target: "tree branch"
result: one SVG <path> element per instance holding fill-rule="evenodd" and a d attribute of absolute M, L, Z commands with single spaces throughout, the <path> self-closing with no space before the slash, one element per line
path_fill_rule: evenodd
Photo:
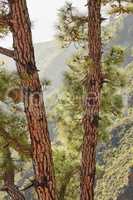
<path fill-rule="evenodd" d="M 0 54 L 3 54 L 4 55 L 12 58 L 15 59 L 14 52 L 14 51 L 6 48 L 0 47 Z"/>
<path fill-rule="evenodd" d="M 21 144 L 18 140 L 13 137 L 11 137 L 11 136 L 4 128 L 0 127 L 0 136 L 1 136 L 14 148 L 17 152 L 22 153 L 26 156 L 31 157 L 31 152 L 30 148 L 26 145 Z"/>
<path fill-rule="evenodd" d="M 33 187 L 34 187 L 34 181 L 29 185 L 28 185 L 24 188 L 19 191 L 25 191 Z"/>

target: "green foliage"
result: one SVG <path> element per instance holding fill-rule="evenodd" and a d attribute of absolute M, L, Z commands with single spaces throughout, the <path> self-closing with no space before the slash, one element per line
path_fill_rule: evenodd
<path fill-rule="evenodd" d="M 133 62 L 132 62 L 126 66 L 127 70 L 126 68 L 126 73 L 125 73 L 128 78 L 127 77 L 126 85 L 126 89 L 129 93 L 129 95 L 132 95 L 133 89 Z"/>
<path fill-rule="evenodd" d="M 105 73 L 105 84 L 102 90 L 101 107 L 101 112 L 100 128 L 99 135 L 100 133 L 102 139 L 106 140 L 108 135 L 107 134 L 109 126 L 111 126 L 112 123 L 118 118 L 122 116 L 122 110 L 123 106 L 122 93 L 123 87 L 124 87 L 126 83 L 125 70 L 120 67 L 120 63 L 123 61 L 124 53 L 123 49 L 119 48 L 121 47 L 112 47 L 108 56 L 106 54 L 105 60 L 103 63 L 103 69 Z"/>
<path fill-rule="evenodd" d="M 20 86 L 20 82 L 15 72 L 11 73 L 2 68 L 0 68 L 0 119 L 0 169 L 1 171 L 0 176 L 0 180 L 3 180 L 4 174 L 9 171 L 11 170 L 15 171 L 15 173 L 19 172 L 23 167 L 25 163 L 29 160 L 29 154 L 26 154 L 26 149 L 30 149 L 29 139 L 28 138 L 27 133 L 27 129 L 26 120 L 23 114 L 22 109 L 20 106 L 15 104 L 8 96 L 9 91 L 15 87 L 15 88 Z"/>
<path fill-rule="evenodd" d="M 79 159 L 75 160 L 75 155 L 69 152 L 69 149 L 64 149 L 63 146 L 59 146 L 61 147 L 56 147 L 54 150 L 54 159 L 56 175 L 57 186 L 57 190 L 58 198 L 61 200 L 67 199 L 71 200 L 75 198 L 76 199 L 78 195 L 77 194 L 77 189 L 79 189 L 79 183 L 78 185 L 79 179 Z M 78 182 L 77 180 L 78 178 Z"/>
<path fill-rule="evenodd" d="M 124 60 L 124 49 L 122 49 L 122 47 L 117 46 L 113 46 L 108 57 L 105 61 L 106 64 L 110 66 L 113 65 L 117 65 L 121 64 Z"/>
<path fill-rule="evenodd" d="M 2 151 L 0 151 L 0 167 L 1 171 L 0 176 L 0 180 L 3 180 L 3 177 L 5 173 L 9 170 L 13 170 L 17 168 L 16 167 L 14 163 L 12 156 L 11 158 L 11 153 L 8 147 L 4 147 Z"/>
<path fill-rule="evenodd" d="M 57 185 L 59 196 L 61 193 L 62 183 L 66 188 L 64 194 L 64 199 L 69 200 L 78 198 L 79 190 L 79 169 L 77 172 L 76 179 L 72 169 L 76 170 L 80 165 L 80 160 L 81 146 L 83 138 L 82 120 L 83 110 L 83 100 L 85 95 L 85 91 L 83 85 L 83 81 L 85 76 L 88 72 L 88 65 L 90 65 L 88 57 L 84 51 L 80 50 L 72 58 L 68 64 L 69 69 L 64 75 L 64 84 L 58 96 L 58 99 L 53 108 L 51 116 L 53 120 L 56 119 L 56 127 L 58 139 L 58 147 L 55 151 L 55 168 L 57 181 Z M 106 57 L 105 62 L 103 62 L 103 68 L 106 76 L 107 82 L 103 87 L 102 94 L 101 110 L 100 114 L 99 141 L 106 141 L 109 137 L 108 130 L 112 123 L 117 120 L 117 118 L 121 116 L 123 106 L 121 93 L 118 91 L 125 85 L 123 70 L 119 67 L 116 68 L 116 64 L 120 65 L 120 59 L 123 60 L 123 52 L 121 48 L 114 47 Z M 103 173 L 103 169 L 99 165 L 97 168 L 97 176 L 101 177 Z M 68 179 L 64 178 L 68 172 L 72 175 Z M 71 188 L 73 188 L 73 193 L 71 189 Z M 116 58 L 116 61 L 113 60 Z"/>
<path fill-rule="evenodd" d="M 132 156 L 133 150 L 132 145 L 133 139 L 132 135 L 133 127 L 132 115 L 127 118 L 121 120 L 115 124 L 112 130 L 112 132 L 113 132 L 117 142 L 115 146 L 113 145 L 112 140 L 112 133 L 110 136 L 111 138 L 107 144 L 106 148 L 102 149 L 104 150 L 99 153 L 103 156 L 104 164 L 105 162 L 103 173 L 102 171 L 102 176 L 98 178 L 95 193 L 95 199 L 98 200 L 107 200 L 111 199 L 116 200 L 122 188 L 126 185 L 127 185 L 128 177 L 128 171 L 130 167 L 132 164 Z"/>
<path fill-rule="evenodd" d="M 70 3 L 66 2 L 65 6 L 64 6 L 60 9 L 58 14 L 59 20 L 59 22 L 57 26 L 56 25 L 57 31 L 57 36 L 58 38 L 61 42 L 63 46 L 67 46 L 71 44 L 72 42 L 80 44 L 83 44 L 86 39 L 87 41 L 87 17 L 82 15 L 76 8 L 72 6 L 72 3 Z M 85 36 L 85 32 L 86 30 L 86 34 Z"/>
<path fill-rule="evenodd" d="M 88 20 L 87 15 L 82 14 L 77 8 L 73 7 L 72 3 L 68 2 L 66 2 L 64 6 L 60 9 L 59 8 L 58 17 L 58 25 L 56 25 L 57 33 L 57 38 L 61 43 L 62 46 L 65 47 L 70 45 L 71 43 L 76 45 L 77 48 L 81 47 L 79 46 L 85 47 L 88 39 Z M 106 4 L 110 4 L 111 5 L 111 9 L 109 13 L 111 16 L 111 14 L 124 13 L 132 13 L 133 7 L 132 1 L 125 1 L 125 0 L 120 2 L 119 0 L 118 1 L 114 0 L 103 0 L 102 2 L 105 7 Z M 104 42 L 105 43 L 109 42 L 115 35 L 116 37 L 115 33 L 119 26 L 120 26 L 119 21 L 119 19 L 116 19 L 113 23 L 106 26 L 102 26 L 102 38 Z M 124 2 L 128 2 L 128 4 L 122 4 L 121 6 L 121 3 L 126 3 Z"/>
<path fill-rule="evenodd" d="M 79 198 L 79 170 L 77 173 L 78 180 L 77 178 L 76 180 L 72 169 L 76 169 L 78 164 L 79 169 L 79 163 L 81 150 L 81 146 L 83 138 L 82 120 L 84 100 L 83 101 L 86 92 L 83 85 L 86 75 L 88 75 L 88 67 L 91 67 L 91 62 L 88 57 L 84 48 L 87 43 L 87 21 L 85 16 L 78 15 L 78 11 L 73 8 L 72 5 L 67 3 L 60 11 L 59 16 L 58 37 L 63 44 L 63 46 L 67 46 L 72 43 L 78 43 L 77 47 L 78 49 L 77 53 L 73 56 L 68 64 L 69 69 L 64 75 L 64 84 L 58 96 L 58 99 L 54 106 L 52 113 L 53 120 L 56 119 L 56 127 L 58 138 L 58 149 L 55 150 L 55 164 L 57 184 L 59 196 L 62 194 L 61 188 L 65 186 L 65 190 L 63 194 L 65 200 L 75 199 Z M 125 72 L 120 66 L 124 59 L 125 49 L 119 46 L 113 46 L 108 54 L 104 55 L 102 63 L 103 67 L 103 71 L 105 75 L 105 82 L 102 89 L 101 107 L 100 116 L 99 138 L 99 142 L 107 142 L 109 138 L 109 129 L 115 121 L 122 116 L 122 110 L 123 106 L 122 97 L 122 89 L 125 85 L 126 81 Z M 103 42 L 108 43 L 110 40 L 110 36 L 112 29 L 108 28 L 104 28 L 103 35 Z M 97 178 L 101 178 L 104 173 L 104 165 L 97 165 Z M 113 25 L 114 29 L 115 34 L 116 32 L 116 26 Z M 71 179 L 68 175 L 68 172 L 71 173 Z M 112 33 L 111 38 L 114 37 Z M 64 178 L 68 176 L 68 179 Z M 80 20 L 84 19 L 84 21 Z"/>
<path fill-rule="evenodd" d="M 7 94 L 10 89 L 14 87 L 20 87 L 20 81 L 16 73 L 16 72 L 11 73 L 11 72 L 6 71 L 5 69 L 1 67 L 0 70 L 0 100 L 3 101 L 7 98 Z"/>
<path fill-rule="evenodd" d="M 7 137 L 5 141 L 5 143 L 6 143 L 12 147 L 13 149 L 14 145 L 17 145 L 17 143 L 15 144 L 16 143 L 11 144 L 13 143 L 8 144 L 8 134 L 12 139 L 13 140 L 14 138 L 14 141 L 19 141 L 20 144 L 26 145 L 28 146 L 27 130 L 26 126 L 26 122 L 25 118 L 21 115 L 16 114 L 18 113 L 12 112 L 8 112 L 6 113 L 1 111 L 0 120 L 0 132 L 2 132 L 3 129 L 4 130 L 7 132 Z M 3 133 L 2 133 L 0 134 L 0 138 L 2 137 L 3 139 Z M 21 155 L 21 152 L 18 153 Z M 8 109 L 10 109 L 9 106 Z"/>

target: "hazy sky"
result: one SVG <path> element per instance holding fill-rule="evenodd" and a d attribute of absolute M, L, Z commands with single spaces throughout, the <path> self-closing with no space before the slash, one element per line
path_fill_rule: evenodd
<path fill-rule="evenodd" d="M 64 5 L 65 1 L 66 0 L 46 0 L 48 1 L 42 0 L 27 0 L 30 16 L 32 23 L 33 21 L 34 26 L 32 31 L 33 35 L 33 38 L 34 42 L 40 42 L 45 41 L 52 40 L 55 34 L 55 25 L 57 21 L 57 13 L 59 8 Z M 85 5 L 87 1 L 88 0 L 72 0 L 74 6 L 78 7 L 82 9 L 85 9 Z M 2 42 L 0 39 L 0 45 L 12 46 L 11 45 L 12 42 L 10 37 L 7 38 L 2 40 Z"/>

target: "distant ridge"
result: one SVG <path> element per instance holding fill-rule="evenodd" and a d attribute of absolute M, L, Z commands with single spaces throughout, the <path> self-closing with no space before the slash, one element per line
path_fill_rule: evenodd
<path fill-rule="evenodd" d="M 39 74 L 42 80 L 43 79 L 45 78 L 48 79 L 51 81 L 51 85 L 46 92 L 46 94 L 49 94 L 60 87 L 61 84 L 63 79 L 63 74 L 66 69 L 67 71 L 67 65 L 66 63 L 67 61 L 75 51 L 75 49 L 72 45 L 68 48 L 61 48 L 58 43 L 58 42 L 54 40 L 52 41 L 45 42 L 41 43 L 38 43 L 34 45 L 35 50 L 35 54 L 37 65 L 38 70 L 39 68 Z M 13 71 L 17 69 L 16 68 L 14 61 L 10 58 L 7 57 L 0 54 L 0 61 L 4 61 L 4 67 L 9 70 Z"/>

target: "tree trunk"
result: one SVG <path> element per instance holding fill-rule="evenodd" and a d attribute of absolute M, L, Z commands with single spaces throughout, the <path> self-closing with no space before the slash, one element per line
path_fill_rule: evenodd
<path fill-rule="evenodd" d="M 81 190 L 80 199 L 83 200 L 94 200 L 94 187 L 95 183 L 96 163 L 96 150 L 99 120 L 100 97 L 100 93 L 102 85 L 103 79 L 101 71 L 101 13 L 100 15 L 101 7 L 101 1 L 99 0 L 89 0 L 88 3 L 88 31 L 89 53 L 89 58 L 91 62 L 91 63 L 88 70 L 89 72 L 86 79 L 86 84 L 87 94 L 85 100 L 85 114 L 83 120 L 84 132 L 85 130 L 83 145 L 82 155 L 81 178 Z"/>
<path fill-rule="evenodd" d="M 53 169 L 53 165 L 51 145 L 48 131 L 46 115 L 44 106 L 42 90 L 35 61 L 33 45 L 32 43 L 31 24 L 26 3 L 26 0 L 8 0 L 10 9 L 9 22 L 10 28 L 13 35 L 14 58 L 16 62 L 18 73 L 20 77 L 22 85 L 24 106 L 29 128 L 31 140 L 32 149 L 33 163 L 35 174 L 35 186 L 38 196 L 40 200 L 56 200 L 55 191 L 55 181 Z"/>
<path fill-rule="evenodd" d="M 4 167 L 7 169 L 5 169 L 4 178 L 4 187 L 2 187 L 1 191 L 2 190 L 8 193 L 12 200 L 25 200 L 24 195 L 20 192 L 18 188 L 15 184 L 14 177 L 15 179 L 15 171 L 13 162 L 9 148 L 7 146 L 7 149 L 5 149 L 5 152 L 8 159 L 8 165 Z"/>
<path fill-rule="evenodd" d="M 12 200 L 25 200 L 25 198 L 21 192 L 20 192 L 18 188 L 14 183 L 14 172 L 13 170 L 9 170 L 9 171 L 5 173 L 4 181 L 5 183 L 4 182 L 5 186 L 4 184 L 3 190 L 4 190 L 8 193 Z"/>

